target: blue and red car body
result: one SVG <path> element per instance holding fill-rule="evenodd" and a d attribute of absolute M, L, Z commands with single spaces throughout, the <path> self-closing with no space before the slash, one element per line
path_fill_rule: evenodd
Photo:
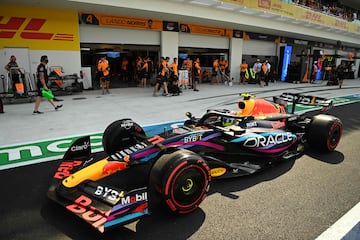
<path fill-rule="evenodd" d="M 114 226 L 126 224 L 151 213 L 155 205 L 151 202 L 161 202 L 173 212 L 184 213 L 194 211 L 205 197 L 211 180 L 249 175 L 284 161 L 302 156 L 309 145 L 320 150 L 333 151 L 341 140 L 342 124 L 338 118 L 329 115 L 321 114 L 311 117 L 276 110 L 286 108 L 285 102 L 317 105 L 327 109 L 331 106 L 331 101 L 323 98 L 286 93 L 274 99 L 276 104 L 280 104 L 272 114 L 245 116 L 229 110 L 209 110 L 199 119 L 187 113 L 188 118 L 182 126 L 162 131 L 158 134 L 150 136 L 145 133 L 142 128 L 130 119 L 124 119 L 114 122 L 105 130 L 103 138 L 104 152 L 94 154 L 90 152 L 89 137 L 79 138 L 68 150 L 55 173 L 48 193 L 48 197 L 89 223 L 101 232 Z M 136 186 L 126 186 L 134 180 L 141 182 Z M 130 179 L 126 173 L 137 172 Z M 140 168 L 142 173 L 138 174 Z"/>

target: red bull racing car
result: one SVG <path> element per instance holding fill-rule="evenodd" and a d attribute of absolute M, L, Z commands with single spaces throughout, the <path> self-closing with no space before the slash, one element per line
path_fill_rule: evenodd
<path fill-rule="evenodd" d="M 245 96 L 238 105 L 242 113 L 225 110 L 209 110 L 200 118 L 194 117 L 191 113 L 187 113 L 188 119 L 180 126 L 174 128 L 162 130 L 157 134 L 148 135 L 141 126 L 130 119 L 124 119 L 113 122 L 104 130 L 103 141 L 104 152 L 91 154 L 89 137 L 84 137 L 75 141 L 65 154 L 53 176 L 47 196 L 87 222 L 93 227 L 102 232 L 115 226 L 124 225 L 150 213 L 157 206 L 162 204 L 174 213 L 188 213 L 194 211 L 205 198 L 212 180 L 217 179 L 242 176 L 255 173 L 281 162 L 299 157 L 310 147 L 316 150 L 328 152 L 336 149 L 342 134 L 342 123 L 339 118 L 322 113 L 332 107 L 332 101 L 324 98 L 287 93 L 274 98 L 274 102 L 260 101 L 263 108 L 274 110 L 252 112 L 247 107 L 254 109 L 257 103 L 247 101 L 254 100 L 251 96 Z M 295 104 L 315 105 L 322 108 L 321 113 L 313 116 L 294 114 Z M 136 186 L 130 186 L 133 181 L 139 182 Z M 292 110 L 288 111 L 288 103 L 292 105 Z M 134 175 L 126 175 L 134 171 Z"/>

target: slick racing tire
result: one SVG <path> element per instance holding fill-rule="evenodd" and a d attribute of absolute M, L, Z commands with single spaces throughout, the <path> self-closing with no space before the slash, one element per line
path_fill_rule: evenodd
<path fill-rule="evenodd" d="M 112 123 L 106 128 L 104 132 L 102 141 L 105 152 L 110 155 L 117 151 L 128 147 L 134 145 L 139 141 L 143 140 L 142 135 L 145 139 L 145 133 L 141 126 L 134 122 L 130 119 L 122 119 L 116 121 Z"/>
<path fill-rule="evenodd" d="M 337 146 L 341 138 L 343 125 L 341 121 L 337 118 L 333 116 L 321 114 L 313 117 L 312 121 L 309 128 L 307 135 L 308 135 L 308 142 L 311 148 L 315 150 L 319 150 L 325 152 L 330 152 L 334 150 Z"/>
<path fill-rule="evenodd" d="M 151 194 L 156 203 L 161 203 L 166 205 L 173 212 L 182 214 L 191 212 L 197 209 L 200 203 L 205 199 L 211 178 L 210 174 L 210 170 L 207 164 L 199 155 L 187 150 L 178 150 L 169 154 L 165 154 L 159 158 L 151 169 L 149 185 Z"/>

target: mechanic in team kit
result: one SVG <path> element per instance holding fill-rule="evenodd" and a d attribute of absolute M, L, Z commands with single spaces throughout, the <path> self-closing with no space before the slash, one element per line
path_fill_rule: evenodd
<path fill-rule="evenodd" d="M 241 64 L 240 65 L 240 83 L 245 84 L 245 83 L 247 79 L 246 74 L 248 70 L 248 64 L 245 59 L 243 59 Z"/>
<path fill-rule="evenodd" d="M 98 63 L 97 68 L 101 75 L 100 76 L 100 81 L 103 95 L 106 93 L 110 94 L 109 90 L 110 84 L 110 69 L 108 61 L 106 58 L 106 55 L 103 55 Z"/>
<path fill-rule="evenodd" d="M 199 81 L 200 79 L 201 74 L 200 59 L 198 58 L 197 57 L 194 63 L 192 68 L 193 70 L 194 81 L 193 82 L 193 90 L 195 91 L 199 91 L 198 86 Z"/>
<path fill-rule="evenodd" d="M 6 66 L 5 64 L 5 69 L 9 72 L 9 76 L 12 82 L 12 86 L 14 91 L 15 91 L 15 84 L 20 82 L 20 75 L 23 74 L 19 69 L 18 63 L 16 61 L 16 57 L 13 55 L 12 55 L 9 60 L 10 60 L 8 64 Z"/>
<path fill-rule="evenodd" d="M 46 66 L 47 66 L 48 61 L 48 57 L 46 55 L 42 55 L 44 56 L 41 56 L 40 63 L 37 68 L 37 87 L 38 95 L 36 99 L 34 110 L 33 109 L 33 114 L 40 114 L 44 113 L 39 111 L 39 107 L 43 96 L 42 89 L 46 91 L 48 91 L 47 83 L 48 81 L 48 75 Z M 57 110 L 63 106 L 61 105 L 55 105 L 53 99 L 48 99 L 49 103 L 53 106 L 55 110 Z"/>
<path fill-rule="evenodd" d="M 164 90 L 163 96 L 167 96 L 169 95 L 167 85 L 167 77 L 168 67 L 166 59 L 163 57 L 161 57 L 160 63 L 158 67 L 158 74 L 157 78 L 156 83 L 153 90 L 153 96 L 156 97 L 158 91 L 161 86 L 165 89 Z"/>
<path fill-rule="evenodd" d="M 218 84 L 219 84 L 219 75 L 218 77 L 219 71 L 219 61 L 218 59 L 214 59 L 213 62 L 212 67 L 212 71 L 211 84 L 215 83 Z M 215 78 L 215 82 L 214 80 Z"/>
<path fill-rule="evenodd" d="M 342 88 L 342 86 L 345 76 L 345 72 L 348 72 L 348 69 L 346 67 L 344 62 L 342 62 L 336 69 L 337 77 L 339 88 Z"/>

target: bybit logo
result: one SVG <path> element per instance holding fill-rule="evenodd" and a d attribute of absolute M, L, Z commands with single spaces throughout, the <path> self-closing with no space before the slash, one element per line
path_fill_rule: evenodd
<path fill-rule="evenodd" d="M 41 29 L 47 21 L 46 19 L 35 18 L 31 18 L 27 24 L 23 24 L 26 22 L 26 18 L 20 17 L 10 17 L 7 22 L 3 23 L 4 16 L 0 16 L 0 39 L 11 39 L 15 37 L 18 32 L 20 38 L 28 40 L 51 40 L 70 41 L 74 41 L 74 34 L 59 33 L 49 32 L 41 32 Z"/>

